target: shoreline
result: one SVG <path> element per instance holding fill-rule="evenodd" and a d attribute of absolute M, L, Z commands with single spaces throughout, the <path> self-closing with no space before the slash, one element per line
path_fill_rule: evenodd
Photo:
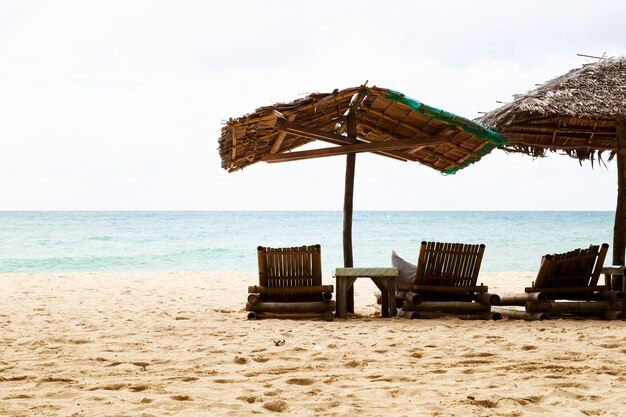
<path fill-rule="evenodd" d="M 244 309 L 247 286 L 257 282 L 257 272 L 239 273 L 6 273 L 0 274 L 0 293 L 5 301 L 0 304 L 0 416 L 44 415 L 49 416 L 86 415 L 216 415 L 235 416 L 247 413 L 266 415 L 344 415 L 352 413 L 368 416 L 392 413 L 399 416 L 442 415 L 622 415 L 626 405 L 626 322 L 594 320 L 502 321 L 464 321 L 454 318 L 418 320 L 380 318 L 369 280 L 358 280 L 355 289 L 355 316 L 331 322 L 300 320 L 246 321 Z M 536 275 L 529 273 L 481 273 L 479 279 L 494 292 L 521 291 Z M 330 274 L 324 274 L 324 283 L 335 283 Z M 285 344 L 277 347 L 275 340 L 285 340 Z"/>

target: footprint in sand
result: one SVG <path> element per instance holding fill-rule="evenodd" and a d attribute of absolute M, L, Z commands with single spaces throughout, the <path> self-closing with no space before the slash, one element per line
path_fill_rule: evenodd
<path fill-rule="evenodd" d="M 110 385 L 105 385 L 100 387 L 96 387 L 89 390 L 94 390 L 101 389 L 111 391 L 118 391 L 125 387 L 125 384 L 108 384 Z"/>
<path fill-rule="evenodd" d="M 279 401 L 274 401 L 268 402 L 263 405 L 263 407 L 271 411 L 277 412 L 281 412 L 286 411 L 288 407 L 286 402 L 278 400 Z"/>
<path fill-rule="evenodd" d="M 142 362 L 138 361 L 136 362 L 132 362 L 132 365 L 136 366 L 141 368 L 142 371 L 146 371 L 147 369 L 145 368 L 151 364 L 148 362 Z"/>
<path fill-rule="evenodd" d="M 192 401 L 192 399 L 190 396 L 184 395 L 175 395 L 171 396 L 172 399 L 178 401 Z"/>
<path fill-rule="evenodd" d="M 75 382 L 75 380 L 69 378 L 49 377 L 44 377 L 39 380 L 39 382 L 47 382 L 52 383 L 56 382 L 71 383 Z"/>
<path fill-rule="evenodd" d="M 351 368 L 355 368 L 359 366 L 361 364 L 357 361 L 353 360 L 351 361 L 347 361 L 349 362 L 344 363 L 344 367 Z"/>
<path fill-rule="evenodd" d="M 238 400 L 252 404 L 256 402 L 257 401 L 257 397 L 253 395 L 245 395 L 237 397 Z"/>
<path fill-rule="evenodd" d="M 13 381 L 19 381 L 35 379 L 35 378 L 31 376 L 23 375 L 24 376 L 6 377 L 0 377 L 0 381 L 12 382 Z"/>
<path fill-rule="evenodd" d="M 468 353 L 464 355 L 463 356 L 463 357 L 470 358 L 474 358 L 478 357 L 479 358 L 483 358 L 495 356 L 495 354 L 494 353 L 482 352 L 478 352 L 474 353 Z"/>
<path fill-rule="evenodd" d="M 305 378 L 291 378 L 286 381 L 288 384 L 304 386 L 308 386 L 314 384 L 316 380 Z"/>

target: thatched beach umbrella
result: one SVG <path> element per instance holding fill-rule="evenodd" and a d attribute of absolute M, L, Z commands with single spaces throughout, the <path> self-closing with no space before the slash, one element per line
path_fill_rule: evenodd
<path fill-rule="evenodd" d="M 352 240 L 352 218 L 355 154 L 362 152 L 371 152 L 401 161 L 415 161 L 447 174 L 453 173 L 476 161 L 496 147 L 505 143 L 502 136 L 471 121 L 413 100 L 398 92 L 378 87 L 361 86 L 323 94 L 313 94 L 290 103 L 282 103 L 260 108 L 253 113 L 226 122 L 221 132 L 219 147 L 223 168 L 231 172 L 239 170 L 260 161 L 272 163 L 347 154 L 344 205 L 343 242 L 345 267 L 353 267 Z M 291 152 L 296 148 L 314 141 L 327 142 L 335 146 L 319 149 Z"/>
<path fill-rule="evenodd" d="M 614 230 L 613 265 L 623 265 L 626 245 L 626 59 L 602 59 L 554 79 L 523 95 L 516 95 L 514 101 L 486 114 L 477 121 L 506 135 L 510 141 L 501 148 L 508 151 L 524 153 L 536 157 L 544 156 L 548 152 L 562 151 L 579 161 L 600 159 L 606 151 L 610 160 L 617 155 L 618 196 Z"/>

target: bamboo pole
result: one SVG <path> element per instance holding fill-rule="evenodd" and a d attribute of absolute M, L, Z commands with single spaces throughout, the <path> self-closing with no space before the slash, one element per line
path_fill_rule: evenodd
<path fill-rule="evenodd" d="M 405 301 L 402 306 L 402 309 L 408 311 L 425 311 L 433 312 L 431 311 L 454 313 L 485 312 L 490 310 L 490 306 L 481 303 L 473 302 L 451 301 L 429 301 L 423 302 L 419 305 L 415 305 Z"/>
<path fill-rule="evenodd" d="M 452 317 L 464 320 L 498 320 L 502 319 L 502 315 L 497 312 L 480 312 L 476 314 L 464 314 L 444 313 L 438 312 L 416 311 L 403 311 L 399 316 L 410 319 L 428 319 L 448 317 Z"/>
<path fill-rule="evenodd" d="M 624 292 L 622 291 L 607 291 L 605 292 L 595 292 L 593 295 L 593 300 L 598 301 L 605 301 L 614 302 L 619 301 L 624 299 Z"/>
<path fill-rule="evenodd" d="M 621 311 L 609 311 L 604 314 L 604 318 L 608 320 L 623 320 L 625 317 L 624 313 Z"/>
<path fill-rule="evenodd" d="M 593 296 L 593 292 L 602 292 L 607 290 L 607 286 L 590 286 L 586 287 L 567 287 L 553 288 L 531 287 L 526 287 L 525 290 L 526 293 L 535 293 L 540 292 L 545 293 L 548 297 L 553 294 L 575 294 Z"/>
<path fill-rule="evenodd" d="M 416 293 L 412 291 L 401 291 L 396 293 L 396 299 L 404 300 L 408 301 L 413 304 L 419 304 L 422 302 L 422 298 Z"/>
<path fill-rule="evenodd" d="M 247 297 L 247 301 L 248 303 L 253 305 L 258 303 L 260 300 L 260 294 L 256 293 L 249 293 Z"/>
<path fill-rule="evenodd" d="M 335 309 L 335 301 L 313 301 L 311 302 L 261 302 L 254 304 L 246 303 L 246 310 L 258 312 L 291 313 L 304 313 L 330 311 Z"/>
<path fill-rule="evenodd" d="M 323 319 L 327 321 L 332 321 L 334 316 L 332 312 L 310 313 L 284 313 L 262 312 L 248 312 L 248 320 L 273 319 Z"/>
<path fill-rule="evenodd" d="M 498 294 L 484 293 L 474 294 L 474 299 L 478 302 L 482 303 L 483 304 L 495 306 L 501 304 L 501 298 Z"/>
<path fill-rule="evenodd" d="M 531 303 L 527 303 L 526 308 L 527 311 L 532 313 L 541 312 L 545 312 L 557 314 L 580 313 L 604 313 L 608 311 L 621 309 L 621 304 L 619 302 L 615 303 L 611 303 L 606 301 L 590 302 L 584 302 L 574 301 L 572 302 L 551 302 Z M 616 307 L 619 303 L 620 308 Z"/>
<path fill-rule="evenodd" d="M 349 153 L 346 158 L 346 170 L 345 181 L 343 218 L 343 243 L 344 267 L 353 267 L 352 234 L 353 200 L 355 169 L 355 159 L 356 155 L 353 153 Z M 349 138 L 356 139 L 356 120 L 354 112 L 350 111 L 347 116 L 347 133 Z"/>
<path fill-rule="evenodd" d="M 398 312 L 398 317 L 401 317 L 411 319 L 417 319 L 419 315 L 418 312 L 414 311 L 407 311 L 401 310 L 403 311 Z"/>
<path fill-rule="evenodd" d="M 545 312 L 529 313 L 529 312 L 499 307 L 492 307 L 492 311 L 498 313 L 511 319 L 520 319 L 528 321 L 541 320 L 545 320 L 549 319 L 549 315 Z"/>
<path fill-rule="evenodd" d="M 616 121 L 616 143 L 617 175 L 618 190 L 617 195 L 617 202 L 614 227 L 613 252 L 613 265 L 625 265 L 626 235 L 626 119 L 618 117 Z"/>
<path fill-rule="evenodd" d="M 547 301 L 547 295 L 542 292 L 534 292 L 532 293 L 517 294 L 511 295 L 501 296 L 501 300 L 500 305 L 519 305 L 523 306 L 528 302 L 538 302 Z"/>

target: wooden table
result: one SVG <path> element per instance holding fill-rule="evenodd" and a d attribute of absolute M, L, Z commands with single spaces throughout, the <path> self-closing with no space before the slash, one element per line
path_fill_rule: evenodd
<path fill-rule="evenodd" d="M 626 266 L 609 266 L 602 268 L 601 273 L 605 275 L 605 282 L 608 289 L 614 291 L 622 291 L 626 293 L 626 281 L 625 274 Z M 622 302 L 622 311 L 626 320 L 626 298 L 620 302 Z"/>
<path fill-rule="evenodd" d="M 624 279 L 624 272 L 626 268 L 625 266 L 608 266 L 602 268 L 601 273 L 605 275 L 606 285 L 609 290 L 616 291 L 626 291 L 626 282 Z"/>
<path fill-rule="evenodd" d="M 336 309 L 336 316 L 340 318 L 346 318 L 348 312 L 354 313 L 354 300 L 353 285 L 357 278 L 370 278 L 381 291 L 381 296 L 382 304 L 381 311 L 382 317 L 389 317 L 397 315 L 395 298 L 396 288 L 396 279 L 398 272 L 398 268 L 336 268 L 334 274 L 336 281 L 337 290 Z"/>

